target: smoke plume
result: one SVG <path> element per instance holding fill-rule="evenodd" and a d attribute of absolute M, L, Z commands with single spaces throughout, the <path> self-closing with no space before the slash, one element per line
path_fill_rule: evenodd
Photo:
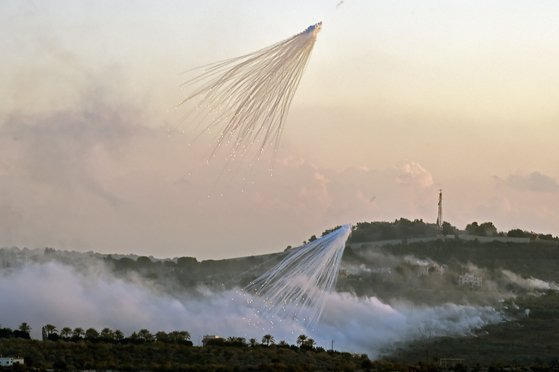
<path fill-rule="evenodd" d="M 128 334 L 143 327 L 153 331 L 189 330 L 196 344 L 204 334 L 213 334 L 260 339 L 265 333 L 272 333 L 276 339 L 294 343 L 300 333 L 314 338 L 319 346 L 328 347 L 333 339 L 336 349 L 367 353 L 374 358 L 395 343 L 408 341 L 428 336 L 466 334 L 472 330 L 501 320 L 501 316 L 493 307 L 445 304 L 437 306 L 388 305 L 375 297 L 357 297 L 353 294 L 332 292 L 327 296 L 325 310 L 321 320 L 314 329 L 306 329 L 295 319 L 285 318 L 272 324 L 269 317 L 247 304 L 246 294 L 237 289 L 217 292 L 199 287 L 196 295 L 174 294 L 165 292 L 153 284 L 134 276 L 117 277 L 99 260 L 90 257 L 87 265 L 83 265 L 78 269 L 76 264 L 36 260 L 3 269 L 0 273 L 0 311 L 3 326 L 15 327 L 22 322 L 30 323 L 35 337 L 39 336 L 41 326 L 48 323 L 61 327 L 104 328 L 119 329 Z"/>

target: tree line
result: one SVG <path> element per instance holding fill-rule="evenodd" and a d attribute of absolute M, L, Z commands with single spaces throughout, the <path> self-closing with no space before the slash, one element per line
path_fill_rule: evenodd
<path fill-rule="evenodd" d="M 65 327 L 59 330 L 53 324 L 46 324 L 42 329 L 43 340 L 47 340 L 56 341 L 60 340 L 69 341 L 78 341 L 82 340 L 90 342 L 117 343 L 146 343 L 157 342 L 179 344 L 192 345 L 191 337 L 188 331 L 176 331 L 168 332 L 160 331 L 154 334 L 147 329 L 141 329 L 127 337 L 119 329 L 113 330 L 109 328 L 104 328 L 100 331 L 94 328 L 84 329 L 80 327 L 75 328 Z"/>
<path fill-rule="evenodd" d="M 353 229 L 349 239 L 349 243 L 359 243 L 371 241 L 414 238 L 427 237 L 435 237 L 442 233 L 444 235 L 455 235 L 461 233 L 461 230 L 447 222 L 443 222 L 442 227 L 442 231 L 436 224 L 424 222 L 422 219 L 409 220 L 405 218 L 401 218 L 391 222 L 361 222 L 356 224 Z M 476 220 L 471 223 L 466 225 L 464 231 L 469 234 L 479 236 L 521 237 L 528 238 L 532 240 L 549 240 L 558 241 L 559 238 L 550 234 L 537 233 L 516 228 L 504 233 L 499 231 L 491 221 L 478 223 Z M 323 236 L 328 233 L 336 228 L 324 231 Z M 317 238 L 313 235 L 309 240 L 309 242 Z"/>
<path fill-rule="evenodd" d="M 104 328 L 100 331 L 94 328 L 85 329 L 80 327 L 73 328 L 69 327 L 64 327 L 59 330 L 55 325 L 47 324 L 41 328 L 43 341 L 47 340 L 52 341 L 65 341 L 76 342 L 80 341 L 104 343 L 120 343 L 124 344 L 131 343 L 136 344 L 156 342 L 192 346 L 191 336 L 188 331 L 174 331 L 168 332 L 160 331 L 153 334 L 147 329 L 141 329 L 132 333 L 130 336 L 126 337 L 123 332 L 117 329 Z M 203 340 L 203 346 L 226 346 L 249 347 L 264 346 L 268 347 L 274 345 L 281 347 L 291 347 L 296 345 L 290 345 L 286 341 L 282 340 L 277 343 L 274 337 L 269 334 L 265 334 L 261 339 L 260 344 L 255 338 L 251 338 L 247 341 L 244 337 L 229 337 L 225 338 L 216 336 L 205 336 Z M 30 339 L 31 328 L 28 323 L 22 322 L 16 330 L 0 327 L 0 338 L 17 338 Z M 314 350 L 325 351 L 320 347 L 316 347 L 316 343 L 314 339 L 310 338 L 303 334 L 297 336 L 296 343 L 297 348 L 308 350 Z"/>
<path fill-rule="evenodd" d="M 541 240 L 558 241 L 559 238 L 550 234 L 537 233 L 532 231 L 528 231 L 516 228 L 512 229 L 507 232 L 499 232 L 492 222 L 487 222 L 479 223 L 475 221 L 466 226 L 465 230 L 468 234 L 480 236 L 493 236 L 523 238 L 528 238 L 531 240 Z"/>
<path fill-rule="evenodd" d="M 19 325 L 18 329 L 13 330 L 10 328 L 0 327 L 0 338 L 15 338 L 30 339 L 30 333 L 31 327 L 25 322 L 24 322 Z"/>
<path fill-rule="evenodd" d="M 296 345 L 291 345 L 285 341 L 282 340 L 277 343 L 273 336 L 269 334 L 267 334 L 262 337 L 260 344 L 255 338 L 249 338 L 248 343 L 244 337 L 230 337 L 226 338 L 218 337 L 208 337 L 203 339 L 203 346 L 226 346 L 249 347 L 253 347 L 262 346 L 267 347 L 274 346 L 290 348 L 298 348 L 304 350 L 309 350 L 326 351 L 321 347 L 317 347 L 314 339 L 310 338 L 303 334 L 299 335 L 296 341 Z"/>
<path fill-rule="evenodd" d="M 112 343 L 141 343 L 158 342 L 189 345 L 192 345 L 190 333 L 187 331 L 158 332 L 153 335 L 148 329 L 142 329 L 126 337 L 121 330 L 113 330 L 109 328 L 103 328 L 100 332 L 94 328 L 84 329 L 80 327 L 73 328 L 65 327 L 59 330 L 53 324 L 47 324 L 42 327 L 42 340 L 58 341 L 60 340 L 67 341 L 82 341 Z M 17 338 L 30 339 L 30 334 L 31 328 L 28 323 L 24 322 L 15 330 L 0 327 L 0 338 Z"/>

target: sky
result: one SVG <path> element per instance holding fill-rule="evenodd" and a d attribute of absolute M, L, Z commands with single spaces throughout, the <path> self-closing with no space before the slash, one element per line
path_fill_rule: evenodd
<path fill-rule="evenodd" d="M 438 189 L 444 189 L 444 219 L 461 228 L 473 221 L 493 221 L 499 230 L 518 228 L 559 235 L 559 163 L 557 158 L 559 79 L 559 4 L 555 1 L 367 1 L 363 0 L 329 1 L 5 1 L 0 2 L 0 47 L 2 51 L 0 75 L 0 246 L 54 247 L 58 249 L 151 255 L 158 257 L 193 256 L 203 259 L 253 255 L 281 250 L 339 224 L 400 218 L 436 220 Z M 291 107 L 275 163 L 264 161 L 252 167 L 241 164 L 229 172 L 219 158 L 207 163 L 208 154 L 215 139 L 208 135 L 193 141 L 196 129 L 178 104 L 188 91 L 180 87 L 193 67 L 251 52 L 293 35 L 321 20 L 324 24 Z"/>

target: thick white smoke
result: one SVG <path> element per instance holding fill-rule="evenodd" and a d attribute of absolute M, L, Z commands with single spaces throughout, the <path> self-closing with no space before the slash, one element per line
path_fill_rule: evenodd
<path fill-rule="evenodd" d="M 524 289 L 529 290 L 538 290 L 542 291 L 549 290 L 559 290 L 559 285 L 554 282 L 549 282 L 533 277 L 525 278 L 511 271 L 507 270 L 502 270 L 503 275 L 506 279 Z"/>
<path fill-rule="evenodd" d="M 501 315 L 493 308 L 456 305 L 447 305 L 432 307 L 413 307 L 405 304 L 390 306 L 373 297 L 362 298 L 346 293 L 332 293 L 327 296 L 323 317 L 314 330 L 302 328 L 297 319 L 287 319 L 272 326 L 266 317 L 262 317 L 246 304 L 246 295 L 234 290 L 220 292 L 202 291 L 196 296 L 173 297 L 160 291 L 140 280 L 117 278 L 100 263 L 92 266 L 85 272 L 79 272 L 71 266 L 53 262 L 28 264 L 16 268 L 3 270 L 0 279 L 0 321 L 3 326 L 15 327 L 22 322 L 29 322 L 33 328 L 33 336 L 38 337 L 41 326 L 50 323 L 59 327 L 110 328 L 119 329 L 127 333 L 143 328 L 153 331 L 187 330 L 192 334 L 194 343 L 198 343 L 203 334 L 212 334 L 260 338 L 266 333 L 272 333 L 277 341 L 284 340 L 290 343 L 295 343 L 297 336 L 302 333 L 314 338 L 318 344 L 327 348 L 334 339 L 336 349 L 367 353 L 373 357 L 397 342 L 406 341 L 428 336 L 463 334 L 487 324 L 500 321 Z"/>

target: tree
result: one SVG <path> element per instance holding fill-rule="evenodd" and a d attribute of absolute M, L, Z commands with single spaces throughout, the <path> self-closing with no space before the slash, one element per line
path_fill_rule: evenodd
<path fill-rule="evenodd" d="M 536 239 L 545 240 L 558 240 L 558 238 L 553 236 L 552 234 L 537 234 L 537 235 Z"/>
<path fill-rule="evenodd" d="M 169 338 L 170 341 L 176 343 L 185 343 L 189 341 L 191 337 L 188 331 L 173 331 L 168 334 Z"/>
<path fill-rule="evenodd" d="M 181 341 L 189 341 L 191 340 L 191 336 L 189 332 L 187 331 L 178 331 L 178 333 L 180 336 L 181 337 Z"/>
<path fill-rule="evenodd" d="M 118 342 L 120 342 L 124 339 L 124 335 L 123 335 L 122 331 L 121 331 L 117 329 L 117 330 L 114 331 L 114 340 Z"/>
<path fill-rule="evenodd" d="M 157 342 L 162 342 L 166 343 L 169 342 L 170 339 L 167 333 L 162 331 L 160 331 L 156 333 L 155 336 Z"/>
<path fill-rule="evenodd" d="M 507 232 L 507 237 L 518 237 L 522 238 L 525 237 L 529 237 L 529 233 L 527 233 L 520 229 L 512 229 Z"/>
<path fill-rule="evenodd" d="M 304 342 L 304 346 L 309 348 L 312 349 L 315 345 L 316 343 L 314 339 L 310 338 L 308 339 Z"/>
<path fill-rule="evenodd" d="M 453 235 L 457 233 L 457 229 L 449 223 L 447 222 L 443 222 L 442 227 L 442 231 L 443 235 Z"/>
<path fill-rule="evenodd" d="M 53 334 L 56 334 L 57 332 L 56 326 L 55 326 L 51 324 L 48 324 L 44 326 L 44 328 L 47 334 L 47 336 L 49 336 Z"/>
<path fill-rule="evenodd" d="M 498 233 L 496 228 L 493 224 L 492 222 L 485 222 L 479 225 L 480 235 L 485 236 L 494 236 Z"/>
<path fill-rule="evenodd" d="M 249 341 L 251 347 L 253 347 L 257 346 L 257 340 L 255 338 L 251 338 Z"/>
<path fill-rule="evenodd" d="M 90 328 L 85 331 L 85 339 L 89 341 L 93 341 L 98 339 L 99 335 L 99 333 L 96 329 L 92 328 Z"/>
<path fill-rule="evenodd" d="M 79 327 L 73 330 L 72 335 L 73 338 L 79 339 L 83 337 L 85 333 L 83 329 Z"/>
<path fill-rule="evenodd" d="M 149 330 L 145 329 L 140 329 L 142 330 L 138 331 L 138 338 L 146 342 L 150 342 L 154 340 L 154 336 L 151 334 Z"/>
<path fill-rule="evenodd" d="M 336 230 L 342 226 L 340 225 L 337 226 L 333 228 L 329 229 L 328 229 L 323 232 L 321 236 L 324 236 Z"/>
<path fill-rule="evenodd" d="M 272 335 L 268 334 L 267 334 L 262 337 L 262 343 L 268 346 L 275 343 L 274 337 Z"/>
<path fill-rule="evenodd" d="M 475 221 L 467 225 L 465 229 L 468 234 L 482 236 L 494 236 L 498 233 L 496 228 L 493 224 L 492 222 L 486 222 L 479 224 Z"/>
<path fill-rule="evenodd" d="M 183 267 L 191 267 L 196 265 L 197 263 L 197 259 L 194 257 L 179 257 L 177 260 L 177 265 Z"/>
<path fill-rule="evenodd" d="M 478 231 L 479 227 L 478 223 L 475 221 L 466 226 L 465 231 L 469 234 L 474 235 L 478 235 Z"/>
<path fill-rule="evenodd" d="M 18 328 L 20 331 L 30 333 L 31 329 L 31 327 L 27 324 L 29 323 L 24 322 L 20 324 Z"/>
<path fill-rule="evenodd" d="M 240 346 L 244 347 L 247 346 L 246 341 L 247 340 L 243 337 L 228 337 L 227 342 L 228 345 L 231 346 Z"/>
<path fill-rule="evenodd" d="M 10 338 L 14 336 L 17 337 L 17 336 L 13 333 L 18 332 L 24 333 L 21 331 L 13 331 L 9 328 L 2 328 L 0 325 L 0 338 Z"/>
<path fill-rule="evenodd" d="M 304 344 L 307 339 L 307 336 L 303 334 L 302 333 L 299 337 L 298 335 L 297 341 L 297 345 L 300 347 Z"/>
<path fill-rule="evenodd" d="M 64 327 L 60 332 L 60 337 L 66 339 L 70 338 L 72 335 L 72 329 L 69 327 Z"/>
<path fill-rule="evenodd" d="M 104 328 L 101 332 L 99 337 L 105 341 L 110 341 L 114 340 L 114 333 L 111 329 L 107 328 Z"/>
<path fill-rule="evenodd" d="M 149 266 L 151 263 L 152 265 L 152 261 L 149 257 L 145 256 L 139 256 L 136 261 L 138 265 L 145 266 Z"/>

